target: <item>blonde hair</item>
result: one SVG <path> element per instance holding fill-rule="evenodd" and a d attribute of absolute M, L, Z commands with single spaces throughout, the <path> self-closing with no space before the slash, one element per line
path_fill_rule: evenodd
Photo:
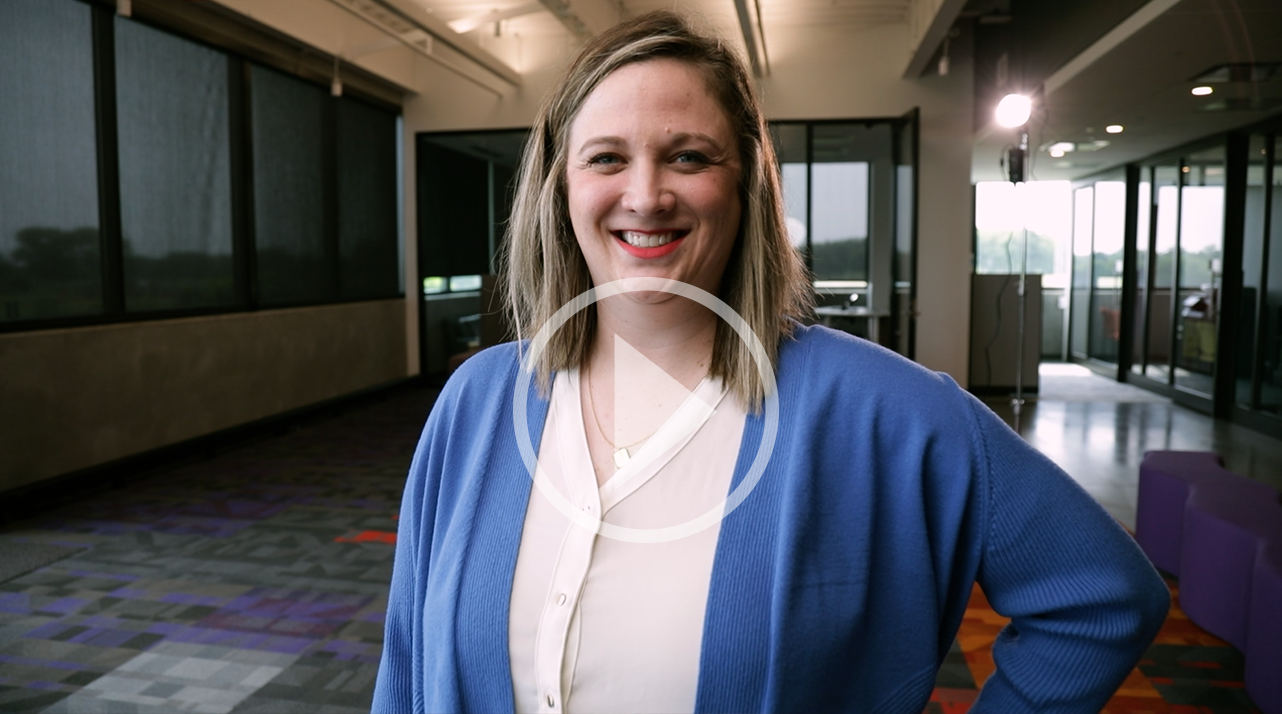
<path fill-rule="evenodd" d="M 585 100 L 606 76 L 626 65 L 664 58 L 687 62 L 704 76 L 709 90 L 723 108 L 738 139 L 743 172 L 739 185 L 742 215 L 736 240 L 717 296 L 743 317 L 761 341 L 774 368 L 781 341 L 791 335 L 797 320 L 808 314 L 814 302 L 804 266 L 787 238 L 775 155 L 758 99 L 742 61 L 721 39 L 695 31 L 687 20 L 669 11 L 656 11 L 617 25 L 592 40 L 571 64 L 555 89 L 546 97 L 530 135 L 519 170 L 516 195 L 508 227 L 504 261 L 504 299 L 518 337 L 530 338 L 564 305 L 592 286 L 588 268 L 570 226 L 566 191 L 567 149 L 570 126 Z M 758 369 L 747 347 L 727 323 L 718 320 L 709 375 L 719 378 L 749 411 L 757 411 L 765 395 Z M 536 365 L 539 385 L 546 391 L 553 371 L 581 367 L 588 358 L 597 325 L 594 305 L 578 312 L 555 333 Z"/>

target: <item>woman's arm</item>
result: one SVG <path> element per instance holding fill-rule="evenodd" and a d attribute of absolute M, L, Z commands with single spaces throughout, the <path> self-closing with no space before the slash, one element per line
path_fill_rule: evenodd
<path fill-rule="evenodd" d="M 399 714 L 424 711 L 423 670 L 423 609 L 434 523 L 429 514 L 434 512 L 439 483 L 431 474 L 430 446 L 434 423 L 440 419 L 428 421 L 415 453 L 400 507 L 394 565 L 385 624 L 384 645 L 371 708 L 374 714 Z M 443 394 L 433 411 L 434 417 L 444 398 Z"/>
<path fill-rule="evenodd" d="M 996 612 L 1012 619 L 994 643 L 995 672 L 983 687 L 972 714 L 988 712 L 1098 712 L 1126 678 L 1153 639 L 1168 613 L 1169 595 L 1164 583 L 1130 536 L 1083 489 L 996 418 L 989 410 L 971 399 L 971 408 L 987 462 L 988 522 L 977 579 Z"/>

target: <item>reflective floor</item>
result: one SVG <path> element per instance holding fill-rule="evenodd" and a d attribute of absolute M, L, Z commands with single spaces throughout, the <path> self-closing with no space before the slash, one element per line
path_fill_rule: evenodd
<path fill-rule="evenodd" d="M 1215 451 L 1223 456 L 1227 469 L 1282 489 L 1282 440 L 1201 414 L 1149 392 L 1104 378 L 1078 365 L 1044 364 L 1040 371 L 1040 397 L 1026 399 L 1019 430 L 1028 442 L 1059 464 L 1125 526 L 1134 529 L 1139 465 L 1145 453 L 1151 450 Z M 1013 424 L 1013 411 L 1009 400 L 992 398 L 984 401 L 1009 423 Z"/>

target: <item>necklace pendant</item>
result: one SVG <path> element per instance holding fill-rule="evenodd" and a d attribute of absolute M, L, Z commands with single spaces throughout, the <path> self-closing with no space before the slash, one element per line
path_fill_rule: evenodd
<path fill-rule="evenodd" d="M 622 469 L 630 460 L 630 454 L 626 448 L 618 448 L 613 454 L 613 458 L 616 465 L 616 469 Z"/>

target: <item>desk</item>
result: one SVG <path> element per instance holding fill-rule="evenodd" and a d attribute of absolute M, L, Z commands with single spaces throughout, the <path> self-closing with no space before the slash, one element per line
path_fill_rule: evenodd
<path fill-rule="evenodd" d="M 879 325 L 880 319 L 890 317 L 889 311 L 881 311 L 866 307 L 842 307 L 827 306 L 816 308 L 816 314 L 821 324 L 865 338 L 880 345 L 879 336 Z"/>

